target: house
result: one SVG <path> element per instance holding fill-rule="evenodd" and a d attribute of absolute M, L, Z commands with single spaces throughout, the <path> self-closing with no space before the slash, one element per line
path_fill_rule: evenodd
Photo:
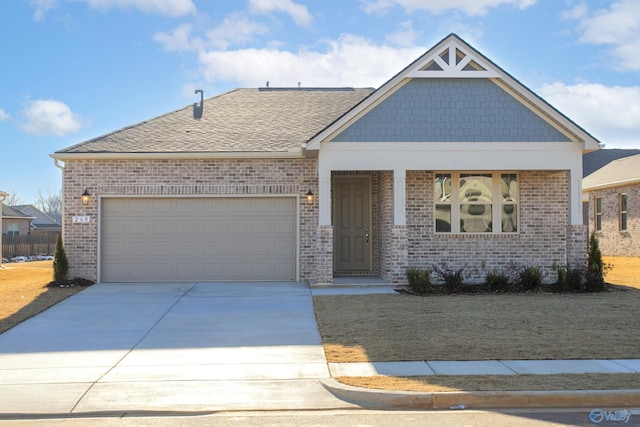
<path fill-rule="evenodd" d="M 613 161 L 622 158 L 640 154 L 640 149 L 602 149 L 585 153 L 583 156 L 583 178 L 584 178 Z M 583 187 L 583 223 L 587 226 L 589 223 L 592 210 L 589 204 L 589 197 L 587 192 L 585 192 Z"/>
<path fill-rule="evenodd" d="M 588 197 L 589 213 L 589 229 L 593 231 L 598 238 L 600 248 L 603 255 L 640 257 L 640 154 L 615 159 L 583 179 L 583 190 Z"/>
<path fill-rule="evenodd" d="M 33 217 L 30 225 L 31 229 L 30 231 L 32 235 L 37 235 L 48 234 L 57 235 L 61 233 L 61 224 L 49 215 L 31 204 L 23 205 L 13 206 L 14 209 Z"/>
<path fill-rule="evenodd" d="M 9 206 L 2 204 L 2 236 L 27 236 L 30 232 L 30 224 L 34 217 L 24 213 Z"/>
<path fill-rule="evenodd" d="M 378 276 L 395 284 L 405 283 L 407 268 L 444 263 L 453 268 L 466 267 L 467 276 L 483 276 L 483 271 L 515 263 L 549 269 L 554 265 L 585 259 L 587 228 L 582 222 L 581 189 L 583 153 L 600 148 L 598 141 L 455 34 L 451 34 L 378 88 L 261 88 L 233 90 L 187 107 L 52 153 L 51 157 L 63 169 L 64 237 L 71 275 L 106 282 L 147 282 L 232 280 L 332 282 L 338 276 Z"/>

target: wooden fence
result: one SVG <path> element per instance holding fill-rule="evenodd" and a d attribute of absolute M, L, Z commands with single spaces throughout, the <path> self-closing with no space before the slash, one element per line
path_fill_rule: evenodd
<path fill-rule="evenodd" d="M 54 254 L 57 237 L 61 233 L 44 233 L 39 235 L 17 236 L 2 236 L 2 258 L 11 258 L 17 256 L 27 256 L 50 255 Z"/>

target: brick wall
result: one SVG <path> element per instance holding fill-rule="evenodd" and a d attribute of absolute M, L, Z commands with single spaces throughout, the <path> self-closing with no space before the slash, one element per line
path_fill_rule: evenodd
<path fill-rule="evenodd" d="M 596 233 L 601 251 L 603 255 L 640 257 L 640 184 L 629 186 L 623 186 L 593 191 L 589 193 L 589 230 L 595 231 L 595 197 L 602 197 L 602 230 Z M 627 194 L 627 231 L 619 231 L 619 196 L 622 192 Z"/>
<path fill-rule="evenodd" d="M 520 192 L 519 219 L 519 232 L 515 234 L 434 234 L 433 182 L 434 173 L 425 171 L 407 171 L 407 203 L 408 265 L 420 268 L 428 268 L 435 264 L 445 263 L 452 268 L 461 268 L 465 266 L 465 277 L 472 279 L 483 280 L 485 273 L 494 269 L 502 269 L 512 264 L 541 267 L 548 277 L 552 276 L 551 268 L 553 264 L 563 265 L 567 264 L 568 188 L 568 172 L 525 171 L 518 173 Z"/>
<path fill-rule="evenodd" d="M 80 277 L 97 280 L 98 244 L 98 196 L 116 195 L 163 196 L 245 194 L 250 195 L 273 194 L 300 195 L 300 225 L 299 262 L 301 279 L 311 278 L 315 273 L 316 238 L 318 231 L 318 203 L 308 204 L 304 196 L 309 189 L 318 195 L 316 164 L 314 159 L 275 160 L 147 160 L 143 161 L 125 160 L 100 161 L 94 160 L 66 161 L 64 176 L 64 210 L 63 214 L 65 247 L 70 263 L 70 277 Z M 82 205 L 80 196 L 86 187 L 93 197 L 88 205 Z M 91 223 L 72 223 L 73 216 L 91 216 Z"/>

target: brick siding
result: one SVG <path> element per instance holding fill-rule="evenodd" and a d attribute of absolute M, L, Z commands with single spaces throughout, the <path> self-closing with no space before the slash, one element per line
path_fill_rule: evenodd
<path fill-rule="evenodd" d="M 250 195 L 296 194 L 300 196 L 300 230 L 299 253 L 300 279 L 312 278 L 315 273 L 315 263 L 318 208 L 317 198 L 312 204 L 308 204 L 304 196 L 309 189 L 317 196 L 318 192 L 316 164 L 314 159 L 283 160 L 114 160 L 108 161 L 86 160 L 66 161 L 64 176 L 64 210 L 63 214 L 65 247 L 70 264 L 69 277 L 81 277 L 97 281 L 98 245 L 98 196 L 164 196 L 245 194 Z M 89 205 L 82 205 L 80 196 L 86 187 L 92 195 Z M 73 216 L 91 216 L 91 223 L 72 223 Z"/>
<path fill-rule="evenodd" d="M 567 248 L 568 200 L 568 172 L 525 171 L 518 173 L 520 193 L 519 214 L 519 231 L 515 234 L 434 234 L 433 182 L 434 173 L 425 171 L 407 171 L 407 217 L 408 239 L 408 266 L 426 268 L 444 263 L 449 267 L 457 269 L 465 267 L 464 274 L 469 279 L 482 280 L 486 273 L 494 269 L 502 270 L 511 264 L 540 267 L 548 277 L 552 276 L 551 268 L 553 264 L 566 265 L 568 259 Z"/>
<path fill-rule="evenodd" d="M 596 232 L 600 249 L 603 255 L 640 257 L 640 184 L 624 186 L 592 191 L 589 194 L 589 230 L 595 231 L 595 197 L 602 197 L 601 231 Z M 622 192 L 627 194 L 627 231 L 619 231 L 619 196 Z"/>

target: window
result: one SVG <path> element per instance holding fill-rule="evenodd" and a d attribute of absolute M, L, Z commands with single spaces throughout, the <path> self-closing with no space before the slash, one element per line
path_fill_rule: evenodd
<path fill-rule="evenodd" d="M 435 219 L 435 232 L 440 233 L 514 233 L 518 231 L 518 205 L 519 193 L 517 175 L 512 173 L 436 173 L 434 181 Z"/>
<path fill-rule="evenodd" d="M 18 236 L 19 234 L 19 224 L 13 223 L 9 223 L 7 226 L 7 235 L 10 236 Z"/>
<path fill-rule="evenodd" d="M 619 227 L 620 231 L 627 231 L 627 194 L 619 194 Z"/>
<path fill-rule="evenodd" d="M 597 231 L 601 231 L 602 229 L 602 200 L 600 197 L 596 197 L 595 202 L 595 230 Z"/>

